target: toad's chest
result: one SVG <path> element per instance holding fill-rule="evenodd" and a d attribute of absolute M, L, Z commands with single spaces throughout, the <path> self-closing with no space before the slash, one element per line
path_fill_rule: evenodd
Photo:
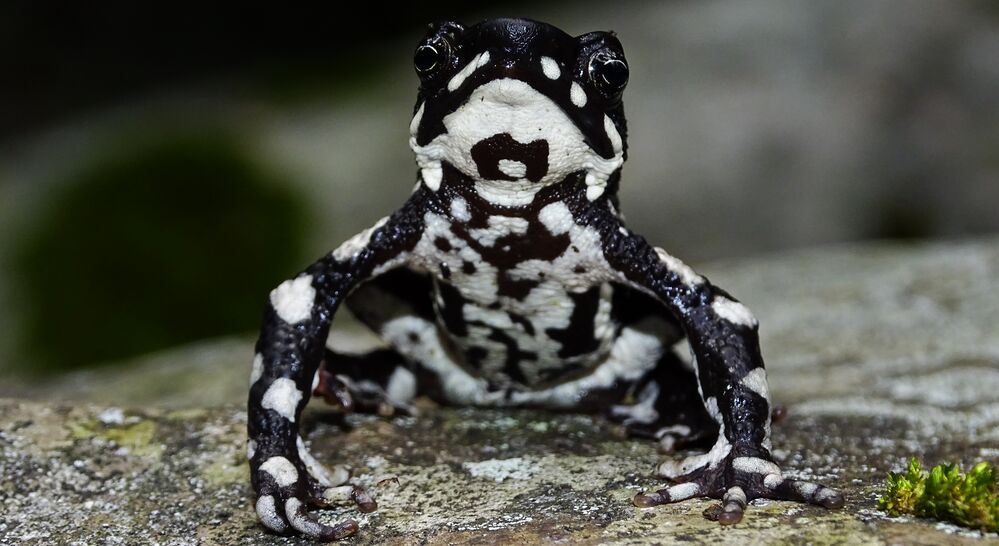
<path fill-rule="evenodd" d="M 414 253 L 418 262 L 434 279 L 434 309 L 447 341 L 466 368 L 498 386 L 540 387 L 584 374 L 606 357 L 617 329 L 611 313 L 612 292 L 597 233 L 574 222 L 565 205 L 560 203 L 530 215 L 476 215 L 460 204 L 451 206 L 451 215 L 426 213 L 425 231 Z"/>

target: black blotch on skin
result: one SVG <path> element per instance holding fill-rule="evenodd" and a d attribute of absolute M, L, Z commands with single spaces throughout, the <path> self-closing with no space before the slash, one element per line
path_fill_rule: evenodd
<path fill-rule="evenodd" d="M 523 316 L 512 312 L 507 313 L 513 323 L 518 324 L 522 327 L 527 334 L 533 336 L 535 333 L 535 329 L 533 323 L 529 320 Z"/>
<path fill-rule="evenodd" d="M 528 144 L 523 144 L 517 141 L 508 133 L 501 133 L 478 142 L 471 149 L 471 155 L 481 176 L 486 179 L 495 180 L 513 181 L 518 179 L 506 175 L 499 168 L 499 161 L 503 159 L 518 161 L 526 166 L 526 178 L 534 183 L 539 181 L 548 173 L 548 164 L 549 146 L 546 140 L 536 140 Z"/>
<path fill-rule="evenodd" d="M 477 369 L 481 369 L 483 360 L 488 357 L 489 352 L 486 348 L 479 346 L 472 346 L 465 351 L 465 354 L 468 364 Z"/>
<path fill-rule="evenodd" d="M 510 277 L 509 272 L 504 271 L 497 274 L 498 294 L 520 300 L 524 300 L 531 290 L 540 284 L 538 281 L 530 279 L 516 280 Z"/>
<path fill-rule="evenodd" d="M 435 246 L 439 249 L 444 252 L 448 252 L 452 250 L 452 246 L 450 242 L 446 238 L 442 237 L 437 237 L 434 241 Z"/>
<path fill-rule="evenodd" d="M 573 303 L 573 308 L 568 326 L 564 329 L 549 328 L 545 331 L 548 336 L 562 345 L 561 349 L 557 353 L 560 358 L 567 358 L 582 355 L 595 351 L 599 345 L 594 335 L 594 323 L 600 297 L 600 286 L 595 286 L 585 292 L 577 294 L 572 292 L 567 294 Z"/>
<path fill-rule="evenodd" d="M 450 333 L 458 337 L 466 337 L 468 333 L 467 323 L 464 317 L 463 308 L 466 301 L 457 288 L 449 283 L 443 282 L 436 283 L 442 302 L 439 310 L 440 316 L 445 326 Z"/>
<path fill-rule="evenodd" d="M 467 275 L 472 275 L 477 271 L 476 267 L 473 262 L 464 261 L 462 265 L 462 271 Z"/>
<path fill-rule="evenodd" d="M 347 297 L 346 305 L 359 320 L 376 331 L 380 331 L 382 324 L 396 316 L 398 307 L 402 306 L 408 309 L 415 315 L 432 321 L 435 315 L 431 296 L 433 292 L 432 282 L 429 275 L 402 267 L 387 272 L 362 284 Z M 366 304 L 373 292 L 386 294 L 393 303 L 389 305 L 374 306 Z"/>
<path fill-rule="evenodd" d="M 516 382 L 525 383 L 525 377 L 520 367 L 521 362 L 527 360 L 537 360 L 537 353 L 531 352 L 521 351 L 519 346 L 515 340 L 505 332 L 494 328 L 488 339 L 498 342 L 504 345 L 506 350 L 506 356 L 503 371 L 510 379 Z"/>

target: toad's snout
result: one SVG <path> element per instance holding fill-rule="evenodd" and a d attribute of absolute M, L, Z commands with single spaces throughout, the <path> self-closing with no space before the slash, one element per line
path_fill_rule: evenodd
<path fill-rule="evenodd" d="M 546 139 L 538 139 L 526 144 L 519 142 L 508 133 L 500 133 L 475 143 L 470 152 L 481 179 L 512 181 L 526 179 L 532 182 L 539 182 L 548 172 L 549 145 Z"/>

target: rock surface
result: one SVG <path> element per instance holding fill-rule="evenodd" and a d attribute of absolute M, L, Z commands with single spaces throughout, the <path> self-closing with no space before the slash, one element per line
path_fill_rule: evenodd
<path fill-rule="evenodd" d="M 790 413 L 774 430 L 775 455 L 789 475 L 840 487 L 848 496 L 846 508 L 836 511 L 783 502 L 753 503 L 742 524 L 723 529 L 700 515 L 712 501 L 696 500 L 654 509 L 634 509 L 629 500 L 637 491 L 658 486 L 650 471 L 661 456 L 647 441 L 622 439 L 619 429 L 599 419 L 575 415 L 425 407 L 420 418 L 349 417 L 344 425 L 315 403 L 305 420 L 308 441 L 319 456 L 353 466 L 357 482 L 374 486 L 381 509 L 365 516 L 346 506 L 322 513 L 325 522 L 355 517 L 362 529 L 348 544 L 651 544 L 683 542 L 850 544 L 999 543 L 999 536 L 921 520 L 888 518 L 876 511 L 875 501 L 887 471 L 900 470 L 911 455 L 927 463 L 999 461 L 999 239 L 959 243 L 847 246 L 701 267 L 701 271 L 747 303 L 760 319 L 773 395 Z M 0 407 L 0 544 L 306 544 L 304 540 L 268 535 L 256 524 L 249 501 L 242 402 L 248 370 L 249 341 L 232 340 L 159 354 L 131 368 L 78 374 L 42 387 L 18 380 L 5 382 Z"/>

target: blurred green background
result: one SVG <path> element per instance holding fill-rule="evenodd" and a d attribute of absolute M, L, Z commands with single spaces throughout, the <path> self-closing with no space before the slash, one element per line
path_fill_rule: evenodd
<path fill-rule="evenodd" d="M 467 23 L 502 14 L 550 21 L 574 35 L 597 29 L 618 32 L 633 69 L 626 100 L 631 146 L 621 191 L 624 209 L 633 228 L 690 262 L 864 239 L 962 237 L 999 231 L 999 4 L 990 1 L 868 0 L 503 3 L 431 2 L 345 14 L 334 6 L 228 7 L 175 3 L 148 6 L 121 2 L 68 6 L 16 1 L 0 6 L 0 248 L 0 372 L 38 374 L 127 361 L 145 353 L 227 336 L 251 340 L 269 288 L 403 202 L 412 187 L 416 170 L 406 142 L 416 85 L 410 57 L 427 21 L 448 17 Z"/>

